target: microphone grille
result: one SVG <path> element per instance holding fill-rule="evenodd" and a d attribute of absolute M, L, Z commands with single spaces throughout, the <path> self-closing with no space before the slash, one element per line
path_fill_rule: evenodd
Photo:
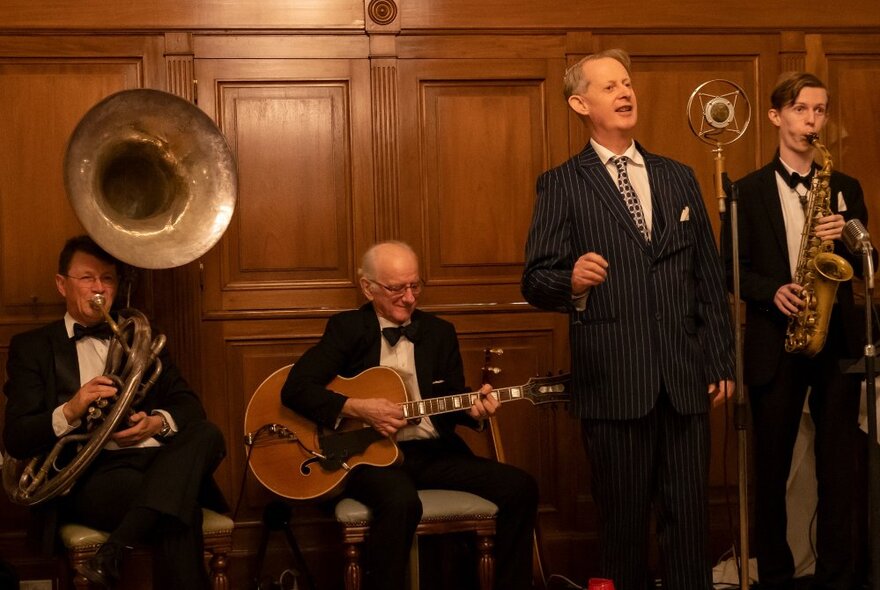
<path fill-rule="evenodd" d="M 715 96 L 705 104 L 704 112 L 704 116 L 709 124 L 716 128 L 721 129 L 726 128 L 733 119 L 735 114 L 733 104 L 723 96 Z"/>
<path fill-rule="evenodd" d="M 869 240 L 870 236 L 867 230 L 859 219 L 850 219 L 845 225 L 842 232 L 842 238 L 848 249 L 852 252 L 859 252 L 861 244 Z"/>

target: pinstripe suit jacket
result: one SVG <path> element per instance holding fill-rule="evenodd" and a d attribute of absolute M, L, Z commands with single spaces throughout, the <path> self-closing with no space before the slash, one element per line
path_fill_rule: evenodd
<path fill-rule="evenodd" d="M 598 419 L 634 419 L 645 415 L 653 408 L 663 382 L 677 412 L 684 414 L 708 412 L 707 384 L 733 376 L 732 335 L 721 264 L 693 170 L 675 161 L 649 153 L 636 143 L 645 160 L 652 194 L 653 227 L 651 244 L 641 237 L 614 182 L 590 143 L 582 152 L 561 165 L 542 174 L 537 181 L 537 198 L 526 248 L 526 262 L 522 282 L 522 294 L 534 307 L 570 313 L 570 339 L 574 398 L 573 411 L 576 417 Z M 606 282 L 592 289 L 584 312 L 574 309 L 571 293 L 571 273 L 577 258 L 590 251 L 600 254 L 609 262 Z"/>

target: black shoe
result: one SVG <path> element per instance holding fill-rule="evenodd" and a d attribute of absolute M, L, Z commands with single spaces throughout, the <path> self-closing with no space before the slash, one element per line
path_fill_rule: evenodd
<path fill-rule="evenodd" d="M 111 590 L 116 586 L 120 577 L 120 568 L 124 547 L 115 543 L 105 543 L 98 550 L 95 555 L 86 562 L 78 567 L 79 573 L 88 580 L 100 588 Z"/>

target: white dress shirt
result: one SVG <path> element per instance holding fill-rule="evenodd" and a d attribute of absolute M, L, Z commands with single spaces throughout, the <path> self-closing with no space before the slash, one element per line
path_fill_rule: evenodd
<path fill-rule="evenodd" d="M 81 386 L 87 383 L 96 377 L 103 374 L 109 349 L 110 341 L 87 336 L 76 341 L 76 346 Z M 82 420 L 77 420 L 70 425 L 62 412 L 66 402 L 54 410 L 52 416 L 52 425 L 56 436 L 61 437 L 80 426 Z M 136 445 L 129 446 L 124 448 L 137 448 L 161 446 L 161 442 L 155 438 L 149 438 Z M 64 317 L 65 325 L 68 337 L 73 338 L 75 321 L 67 312 Z M 170 414 L 163 410 L 157 410 L 153 413 L 160 413 L 167 419 L 172 434 L 177 432 L 177 426 Z M 108 441 L 105 446 L 104 450 L 118 450 L 122 448 L 113 441 Z"/>
<path fill-rule="evenodd" d="M 402 336 L 396 345 L 392 347 L 385 338 L 381 337 L 380 365 L 394 369 L 401 376 L 406 388 L 409 401 L 422 400 L 417 377 L 414 354 L 414 344 L 406 336 Z M 397 441 L 438 438 L 439 434 L 429 417 L 423 417 L 418 424 L 411 424 L 399 430 L 396 436 Z M 396 327 L 399 325 L 378 316 L 380 328 Z"/>

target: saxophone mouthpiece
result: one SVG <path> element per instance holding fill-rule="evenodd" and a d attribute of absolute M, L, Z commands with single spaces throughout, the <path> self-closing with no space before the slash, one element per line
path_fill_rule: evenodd
<path fill-rule="evenodd" d="M 810 133 L 805 135 L 805 138 L 811 145 L 815 143 L 819 138 L 819 134 L 815 133 Z"/>

